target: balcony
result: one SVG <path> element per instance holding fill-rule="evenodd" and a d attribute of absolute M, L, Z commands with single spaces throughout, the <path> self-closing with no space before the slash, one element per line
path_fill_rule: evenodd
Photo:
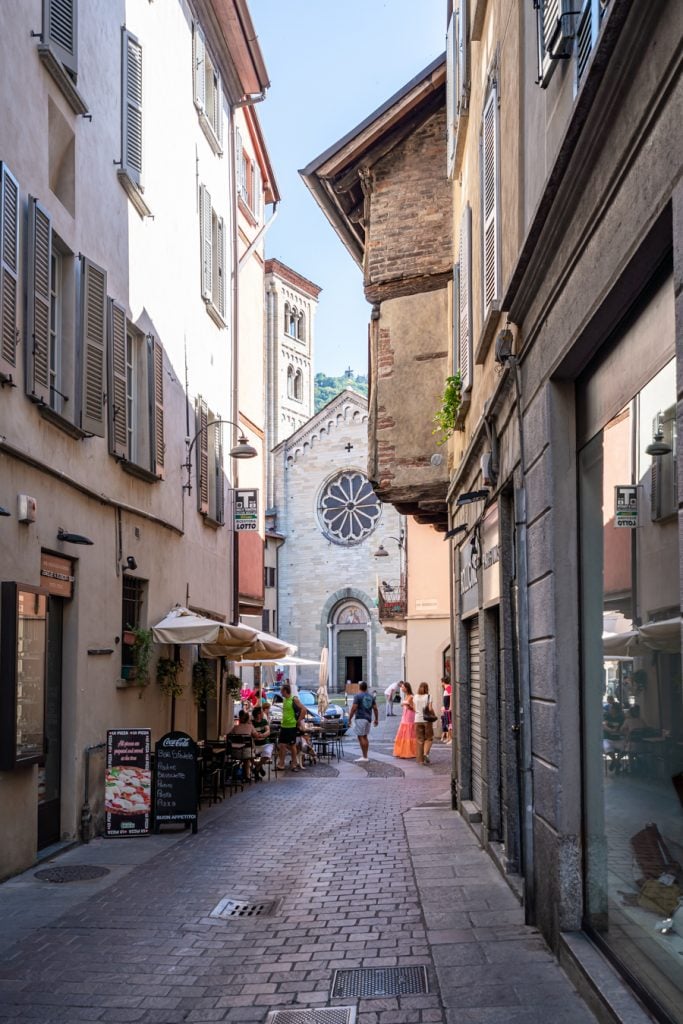
<path fill-rule="evenodd" d="M 378 613 L 380 622 L 386 632 L 398 635 L 405 635 L 407 628 L 406 618 L 407 614 L 407 590 L 405 581 L 382 581 L 378 588 Z"/>

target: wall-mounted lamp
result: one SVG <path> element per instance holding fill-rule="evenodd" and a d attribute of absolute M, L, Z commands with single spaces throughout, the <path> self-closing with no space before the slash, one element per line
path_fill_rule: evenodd
<path fill-rule="evenodd" d="M 127 556 L 126 563 L 122 567 L 123 572 L 131 571 L 135 571 L 138 567 L 136 559 L 132 556 Z"/>
<path fill-rule="evenodd" d="M 661 421 L 659 421 L 653 437 L 653 441 L 647 446 L 645 450 L 648 455 L 655 457 L 660 457 L 668 454 L 672 452 L 672 446 L 664 441 L 664 435 L 662 430 Z"/>
<path fill-rule="evenodd" d="M 0 517 L 7 517 L 11 516 L 11 512 L 5 508 L 1 506 L 0 507 Z"/>
<path fill-rule="evenodd" d="M 485 500 L 489 496 L 489 492 L 486 488 L 485 490 L 481 490 L 462 493 L 457 499 L 455 504 L 459 506 Z"/>
<path fill-rule="evenodd" d="M 236 459 L 251 459 L 257 457 L 258 453 L 255 447 L 251 446 L 239 425 L 232 420 L 224 419 L 213 420 L 197 432 L 192 440 L 188 440 L 187 461 L 180 467 L 186 469 L 188 474 L 188 482 L 182 486 L 190 495 L 192 490 L 192 451 L 198 439 L 204 431 L 208 431 L 208 427 L 227 424 L 235 427 L 241 431 L 237 444 L 230 449 L 230 457 Z"/>
<path fill-rule="evenodd" d="M 514 341 L 514 337 L 511 330 L 507 327 L 500 331 L 496 339 L 495 346 L 495 361 L 503 366 L 507 362 L 512 354 L 513 345 Z"/>
<path fill-rule="evenodd" d="M 403 550 L 405 546 L 405 535 L 402 530 L 398 538 L 390 535 L 386 538 L 393 540 L 397 543 L 400 550 Z M 378 548 L 373 554 L 373 557 L 378 558 L 388 557 L 389 553 L 381 542 Z"/>
<path fill-rule="evenodd" d="M 58 529 L 57 540 L 68 543 L 80 545 L 93 545 L 94 542 L 88 538 L 82 535 L 72 533 L 65 531 L 61 527 Z"/>
<path fill-rule="evenodd" d="M 446 532 L 443 539 L 447 540 L 459 534 L 467 531 L 468 527 L 466 524 L 462 524 L 451 529 Z"/>

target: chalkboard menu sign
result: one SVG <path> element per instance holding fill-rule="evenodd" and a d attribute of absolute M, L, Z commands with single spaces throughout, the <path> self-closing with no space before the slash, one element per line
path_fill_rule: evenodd
<path fill-rule="evenodd" d="M 147 729 L 118 729 L 108 731 L 105 785 L 105 812 L 106 832 L 108 836 L 127 836 L 148 834 L 150 830 L 151 806 L 151 731 Z"/>
<path fill-rule="evenodd" d="M 155 749 L 155 832 L 161 824 L 180 823 L 192 825 L 192 832 L 197 833 L 198 803 L 197 762 L 197 746 L 190 736 L 182 732 L 171 732 L 162 737 L 157 743 Z"/>

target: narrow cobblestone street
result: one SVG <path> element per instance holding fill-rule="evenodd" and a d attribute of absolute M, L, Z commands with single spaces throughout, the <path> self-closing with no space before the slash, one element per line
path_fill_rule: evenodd
<path fill-rule="evenodd" d="M 357 1006 L 357 1024 L 503 1024 L 586 1024 L 593 1019 L 535 930 L 524 926 L 518 902 L 462 821 L 448 806 L 450 748 L 434 746 L 431 768 L 393 760 L 388 753 L 398 718 L 383 721 L 373 736 L 368 768 L 354 764 L 356 739 L 347 736 L 345 760 L 317 769 L 254 786 L 201 813 L 199 833 L 122 840 L 98 840 L 62 855 L 55 863 L 103 865 L 112 871 L 105 879 L 55 886 L 35 879 L 35 868 L 0 887 L 0 1019 L 14 1022 L 125 1021 L 158 1024 L 264 1021 L 272 1009 Z M 332 999 L 331 994 L 335 969 L 425 965 L 429 992 L 398 997 Z M 272 914 L 245 919 L 216 919 L 209 916 L 223 898 L 279 901 Z"/>

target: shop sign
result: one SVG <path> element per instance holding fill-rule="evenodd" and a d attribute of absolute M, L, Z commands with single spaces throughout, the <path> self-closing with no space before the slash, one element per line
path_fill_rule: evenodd
<path fill-rule="evenodd" d="M 637 486 L 633 485 L 617 485 L 615 488 L 615 514 L 614 523 L 615 527 L 626 528 L 632 529 L 637 527 L 638 521 Z"/>
<path fill-rule="evenodd" d="M 498 506 L 494 505 L 487 513 L 483 521 L 481 530 L 483 607 L 487 607 L 500 601 L 500 551 Z"/>
<path fill-rule="evenodd" d="M 197 745 L 188 734 L 176 731 L 167 734 L 158 741 L 155 748 L 155 784 L 154 791 L 155 803 L 154 828 L 157 833 L 161 824 L 182 823 L 191 824 L 193 833 L 197 833 L 198 805 L 198 750 Z"/>
<path fill-rule="evenodd" d="M 234 516 L 234 527 L 236 531 L 254 531 L 258 530 L 258 489 L 253 488 L 251 489 L 239 489 L 235 491 Z"/>
<path fill-rule="evenodd" d="M 73 597 L 73 584 L 75 578 L 73 574 L 73 563 L 71 559 L 61 557 L 41 552 L 41 562 L 40 573 L 43 586 L 51 596 L 69 598 Z"/>
<path fill-rule="evenodd" d="M 147 729 L 117 729 L 107 731 L 107 749 L 105 783 L 105 818 L 106 836 L 131 836 L 148 834 L 150 830 L 151 812 L 151 731 Z"/>
<path fill-rule="evenodd" d="M 461 604 L 460 613 L 463 618 L 478 610 L 479 599 L 478 578 L 478 567 L 476 559 L 472 560 L 470 553 L 474 551 L 470 543 L 464 543 L 459 550 L 459 576 Z"/>

